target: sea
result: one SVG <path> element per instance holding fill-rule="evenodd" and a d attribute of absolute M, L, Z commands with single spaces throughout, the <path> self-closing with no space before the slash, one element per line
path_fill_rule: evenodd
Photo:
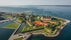
<path fill-rule="evenodd" d="M 48 15 L 48 16 L 56 16 L 56 17 L 60 17 L 61 18 L 67 19 L 71 21 L 71 5 L 21 5 L 21 6 L 0 6 L 0 12 L 14 12 L 15 14 L 16 12 L 24 12 L 24 11 L 29 11 L 32 12 L 32 14 L 37 14 L 38 15 L 39 14 L 39 15 L 44 15 L 47 16 Z M 38 36 L 35 35 L 35 38 L 33 37 L 30 40 L 71 40 L 71 22 L 66 25 L 65 27 L 58 36 L 54 37 L 51 38 L 51 37 L 46 37 L 44 38 L 44 36 L 40 35 Z M 11 35 L 14 32 L 15 29 L 6 29 L 6 28 L 1 28 L 1 26 L 0 26 L 0 40 L 8 40 Z M 3 24 L 6 25 L 6 24 Z M 0 25 L 2 25 L 0 24 Z"/>

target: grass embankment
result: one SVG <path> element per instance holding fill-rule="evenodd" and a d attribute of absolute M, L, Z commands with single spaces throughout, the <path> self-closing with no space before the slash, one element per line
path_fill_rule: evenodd
<path fill-rule="evenodd" d="M 41 26 L 43 27 L 24 27 L 21 32 L 24 33 L 24 32 L 33 31 L 43 29 L 45 27 Z"/>
<path fill-rule="evenodd" d="M 3 28 L 7 28 L 14 29 L 18 28 L 19 24 L 20 23 L 14 23 L 16 22 L 12 23 L 8 25 L 7 25 Z"/>
<path fill-rule="evenodd" d="M 3 16 L 6 18 L 11 18 L 12 20 L 13 16 L 9 15 Z"/>
<path fill-rule="evenodd" d="M 28 25 L 29 26 L 25 25 L 25 28 L 24 26 L 21 32 L 22 32 L 32 31 L 42 29 L 45 27 L 41 26 L 36 27 L 38 26 L 32 26 L 34 25 L 30 22 L 26 21 L 26 22 Z"/>
<path fill-rule="evenodd" d="M 13 39 L 16 40 L 23 40 L 22 36 L 21 38 Z"/>

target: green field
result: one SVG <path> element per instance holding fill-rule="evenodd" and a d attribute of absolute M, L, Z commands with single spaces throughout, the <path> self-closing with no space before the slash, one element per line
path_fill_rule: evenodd
<path fill-rule="evenodd" d="M 21 38 L 13 39 L 16 40 L 23 40 L 22 36 Z"/>
<path fill-rule="evenodd" d="M 16 23 L 14 22 L 10 24 L 9 24 L 4 27 L 5 28 L 15 29 L 18 28 L 19 24 L 20 23 Z"/>
<path fill-rule="evenodd" d="M 7 16 L 4 16 L 4 18 L 11 18 L 12 20 L 13 16 L 9 15 L 5 15 Z"/>
<path fill-rule="evenodd" d="M 33 31 L 35 30 L 44 29 L 44 27 L 42 26 L 38 26 L 40 27 L 23 27 L 22 31 L 21 32 Z"/>

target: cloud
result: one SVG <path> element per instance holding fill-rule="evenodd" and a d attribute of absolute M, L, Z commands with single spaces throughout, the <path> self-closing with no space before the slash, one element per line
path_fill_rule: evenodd
<path fill-rule="evenodd" d="M 0 5 L 71 5 L 71 0 L 0 0 Z"/>

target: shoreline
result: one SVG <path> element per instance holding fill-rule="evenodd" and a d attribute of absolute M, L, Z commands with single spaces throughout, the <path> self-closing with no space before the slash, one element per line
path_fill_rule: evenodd
<path fill-rule="evenodd" d="M 43 34 L 45 36 L 50 37 L 54 37 L 58 36 L 63 28 L 69 23 L 70 23 L 70 20 L 65 19 L 66 21 L 65 26 L 62 27 L 59 31 L 60 32 L 58 32 L 54 35 L 47 35 L 43 33 L 39 33 L 38 31 L 38 33 L 34 33 L 34 35 L 37 34 Z"/>
<path fill-rule="evenodd" d="M 48 35 L 42 32 L 39 33 L 39 32 L 34 33 L 36 32 L 34 31 L 28 32 L 26 33 L 31 34 L 29 33 L 33 32 L 31 33 L 35 35 L 36 34 L 41 34 L 47 37 L 54 37 L 58 36 L 63 28 L 69 23 L 70 23 L 70 20 L 65 19 L 61 18 L 58 19 L 62 19 L 66 21 L 66 22 L 63 23 L 66 24 L 62 27 L 60 29 L 56 34 L 52 35 Z M 19 29 L 19 26 L 13 33 L 10 37 L 9 40 L 12 39 L 13 39 L 15 32 L 16 34 L 17 29 Z M 27 39 L 26 37 L 25 39 Z M 58 18 L 58 17 L 57 16 L 57 18 Z M 23 32 L 23 34 L 24 34 L 24 33 Z M 32 35 L 30 35 L 30 36 L 31 36 Z"/>
<path fill-rule="evenodd" d="M 32 31 L 29 33 L 33 32 L 31 33 L 35 35 L 37 34 L 38 35 L 39 34 L 41 34 L 47 37 L 55 37 L 59 35 L 62 29 L 69 23 L 70 23 L 70 21 L 65 19 L 66 20 L 65 25 L 65 26 L 64 26 L 54 35 L 48 35 L 42 32 L 38 32 L 38 33 L 37 32 L 36 30 L 36 34 L 35 31 Z M 40 30 L 38 30 L 38 31 L 42 31 Z M 27 31 L 27 33 L 28 33 L 28 32 Z"/>
<path fill-rule="evenodd" d="M 10 20 L 1 20 L 0 23 L 8 22 Z"/>

